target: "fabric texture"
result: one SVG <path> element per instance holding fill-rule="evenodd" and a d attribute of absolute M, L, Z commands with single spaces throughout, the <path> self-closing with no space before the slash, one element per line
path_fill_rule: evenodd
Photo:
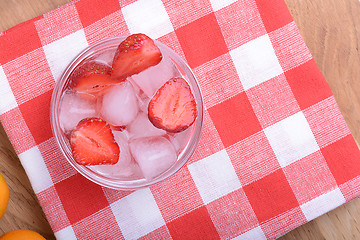
<path fill-rule="evenodd" d="M 78 0 L 0 33 L 0 120 L 29 178 L 49 222 L 57 239 L 273 239 L 359 196 L 360 154 L 357 146 L 338 108 L 331 91 L 304 42 L 283 0 L 201 0 L 197 1 L 157 0 Z M 112 190 L 94 184 L 75 171 L 62 155 L 56 144 L 50 127 L 49 112 L 51 95 L 56 81 L 69 62 L 85 47 L 106 37 L 141 32 L 166 44 L 187 60 L 198 80 L 203 93 L 205 105 L 204 128 L 198 147 L 186 166 L 173 177 L 152 187 L 130 192 Z"/>

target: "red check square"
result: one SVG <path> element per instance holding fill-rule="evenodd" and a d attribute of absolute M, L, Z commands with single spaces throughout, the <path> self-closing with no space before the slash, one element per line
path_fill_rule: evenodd
<path fill-rule="evenodd" d="M 262 20 L 266 28 L 267 32 L 271 32 L 286 25 L 287 24 L 293 21 L 292 17 L 284 1 L 282 0 L 274 0 L 270 1 L 266 0 L 256 0 L 257 6 L 259 10 Z"/>
<path fill-rule="evenodd" d="M 37 197 L 42 208 L 51 226 L 53 231 L 56 232 L 70 225 L 68 218 L 61 202 L 58 194 L 54 186 L 52 186 L 48 188 L 41 192 L 37 193 Z M 61 219 L 61 221 L 58 220 Z"/>
<path fill-rule="evenodd" d="M 305 109 L 310 106 L 319 102 L 333 95 L 330 88 L 322 74 L 318 68 L 314 60 L 313 59 L 301 65 L 286 72 L 285 73 L 286 78 L 298 102 L 301 109 Z"/>
<path fill-rule="evenodd" d="M 244 190 L 255 213 L 260 223 L 264 222 L 287 211 L 291 209 L 300 206 L 282 170 L 280 169 L 261 179 L 243 187 Z"/>
<path fill-rule="evenodd" d="M 201 197 L 192 178 L 188 169 L 183 167 L 179 172 L 169 179 L 151 187 L 151 191 L 156 202 L 165 221 L 165 222 L 169 222 L 197 208 L 203 204 Z"/>
<path fill-rule="evenodd" d="M 15 59 L 36 49 L 42 46 L 36 29 L 34 24 L 35 18 L 30 22 L 25 22 L 16 26 L 16 32 L 11 29 L 7 31 L 0 35 L 0 49 L 5 50 L 0 55 L 0 65 L 3 65 L 8 62 Z"/>
<path fill-rule="evenodd" d="M 215 12 L 216 17 L 228 48 L 230 50 L 232 50 L 245 43 L 246 43 L 267 33 L 264 25 L 260 16 L 255 0 L 246 0 L 244 1 L 238 1 Z M 239 11 L 238 9 L 244 9 L 243 11 Z"/>
<path fill-rule="evenodd" d="M 122 8 L 137 1 L 138 0 L 120 0 L 120 4 L 121 8 Z"/>
<path fill-rule="evenodd" d="M 244 92 L 231 98 L 208 109 L 208 111 L 225 147 L 231 146 L 233 144 L 244 139 L 257 132 L 261 130 L 260 123 L 256 117 L 248 98 Z"/>
<path fill-rule="evenodd" d="M 244 91 L 244 90 L 238 75 L 237 75 L 235 67 L 233 62 L 229 54 L 227 53 L 216 58 L 194 69 L 193 69 L 201 88 L 205 104 L 207 108 L 209 108 L 234 96 Z"/>
<path fill-rule="evenodd" d="M 284 72 L 285 72 L 304 63 L 308 61 L 312 58 L 311 54 L 304 41 L 295 23 L 291 22 L 283 27 L 276 30 L 268 34 L 274 48 L 275 53 Z"/>
<path fill-rule="evenodd" d="M 220 239 L 219 235 L 217 232 L 213 223 L 205 206 L 203 206 L 169 223 L 166 223 L 172 238 L 175 240 L 180 239 L 194 240 L 201 239 Z"/>
<path fill-rule="evenodd" d="M 109 205 L 107 200 L 100 186 L 90 181 L 78 173 L 54 185 L 57 191 L 68 218 L 71 224 L 73 224 L 93 214 Z"/>
<path fill-rule="evenodd" d="M 283 168 L 284 173 L 300 205 L 305 203 L 317 197 L 334 189 L 337 185 L 335 180 L 332 174 L 329 169 L 325 160 L 320 151 L 318 151 L 305 157 Z"/>
<path fill-rule="evenodd" d="M 113 239 L 115 235 L 117 239 L 124 239 L 121 232 L 120 228 L 110 207 L 109 206 L 91 215 L 72 225 L 75 234 L 77 239 Z"/>
<path fill-rule="evenodd" d="M 255 214 L 242 188 L 224 196 L 210 203 L 206 206 L 212 220 L 219 234 L 223 238 L 228 239 L 233 238 L 259 225 Z"/>
<path fill-rule="evenodd" d="M 52 90 L 51 90 L 32 99 L 20 105 L 19 108 L 28 127 L 36 143 L 39 144 L 52 137 L 52 132 L 50 124 L 50 103 L 52 94 Z"/>
<path fill-rule="evenodd" d="M 322 149 L 321 151 L 338 185 L 340 185 L 360 175 L 360 157 L 357 146 L 352 136 L 348 135 L 340 140 L 329 145 Z"/>
<path fill-rule="evenodd" d="M 201 65 L 206 62 L 211 60 L 227 52 L 228 50 L 216 18 L 214 14 L 215 13 L 211 13 L 188 24 L 176 30 L 175 31 L 181 45 L 186 57 L 187 61 L 191 68 L 194 68 Z"/>
<path fill-rule="evenodd" d="M 236 173 L 242 185 L 243 186 L 260 179 L 279 169 L 280 169 L 280 165 L 263 131 L 261 131 L 227 148 L 226 150 L 232 162 Z M 255 149 L 254 144 L 257 144 Z"/>
<path fill-rule="evenodd" d="M 319 102 L 304 110 L 303 111 L 304 115 L 308 122 L 311 129 L 320 148 L 322 148 L 350 134 L 351 134 L 333 96 Z"/>
<path fill-rule="evenodd" d="M 248 90 L 247 93 L 249 100 L 260 123 L 263 128 L 269 127 L 269 126 L 286 118 L 300 111 L 300 108 L 289 85 L 283 73 Z"/>
<path fill-rule="evenodd" d="M 212 12 L 212 9 L 209 1 L 204 1 L 200 4 L 196 2 L 192 1 L 183 1 L 180 3 L 176 0 L 168 0 L 163 2 L 166 10 L 174 29 L 178 29 L 178 28 L 188 24 Z"/>
<path fill-rule="evenodd" d="M 101 19 L 118 10 L 120 10 L 120 5 L 118 0 L 83 0 L 75 3 L 76 8 L 81 20 L 83 27 L 86 27 L 95 22 Z"/>

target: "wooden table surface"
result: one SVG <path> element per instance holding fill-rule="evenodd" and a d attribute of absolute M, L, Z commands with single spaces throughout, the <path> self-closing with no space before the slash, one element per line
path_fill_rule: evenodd
<path fill-rule="evenodd" d="M 356 141 L 360 144 L 360 14 L 360 0 L 285 0 L 292 15 L 304 39 L 320 69 L 330 85 L 340 109 Z M 0 234 L 14 229 L 30 229 L 38 232 L 48 239 L 56 239 L 38 203 L 25 172 L 6 135 L 0 124 L 0 171 L 7 181 L 10 189 L 10 198 L 8 207 L 4 216 L 0 221 Z M 356 199 L 292 231 L 279 239 L 285 240 L 296 239 L 360 239 L 360 199 Z M 0 0 L 0 32 L 53 9 L 70 1 L 66 0 Z"/>

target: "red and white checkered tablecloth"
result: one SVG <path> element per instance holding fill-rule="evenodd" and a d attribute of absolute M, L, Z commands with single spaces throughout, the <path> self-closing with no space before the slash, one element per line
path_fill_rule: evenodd
<path fill-rule="evenodd" d="M 330 89 L 307 48 L 283 0 L 201 0 L 197 1 L 157 0 L 79 0 L 66 5 L 19 25 L 0 34 L 0 119 L 18 155 L 57 239 L 270 239 L 275 238 L 358 196 L 360 192 L 360 153 L 333 97 Z M 96 185 L 77 173 L 68 163 L 58 149 L 51 131 L 49 119 L 50 99 L 56 80 L 72 58 L 88 45 L 105 37 L 142 32 L 168 45 L 187 60 L 197 77 L 203 92 L 206 110 L 203 134 L 197 149 L 187 166 L 170 179 L 152 187 L 132 192 L 116 191 Z"/>

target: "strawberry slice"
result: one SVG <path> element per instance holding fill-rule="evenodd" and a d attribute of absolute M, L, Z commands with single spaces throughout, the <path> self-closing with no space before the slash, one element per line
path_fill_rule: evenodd
<path fill-rule="evenodd" d="M 158 64 L 162 60 L 162 55 L 159 49 L 155 44 L 153 40 L 147 36 L 143 34 L 133 34 L 128 37 L 122 42 L 120 44 L 115 54 L 112 66 L 112 76 L 115 78 L 125 78 L 134 74 L 137 74 L 150 67 Z"/>
<path fill-rule="evenodd" d="M 114 164 L 118 162 L 119 158 L 120 150 L 118 145 L 115 141 L 114 136 L 112 132 L 109 124 L 102 120 L 98 118 L 88 118 L 81 120 L 74 130 L 72 132 L 70 138 L 70 142 L 73 155 L 76 162 L 82 165 Z"/>
<path fill-rule="evenodd" d="M 188 84 L 184 79 L 180 78 L 172 78 L 167 82 L 156 92 L 154 96 L 151 100 L 148 107 L 148 115 L 149 119 L 155 127 L 160 128 L 173 133 L 179 132 L 184 130 L 193 124 L 197 116 L 197 106 L 194 97 Z"/>
<path fill-rule="evenodd" d="M 90 61 L 84 63 L 74 70 L 70 77 L 70 81 L 69 86 L 74 90 L 81 93 L 97 95 L 101 91 L 112 85 L 122 81 L 111 78 L 111 67 L 101 63 L 94 61 Z"/>

